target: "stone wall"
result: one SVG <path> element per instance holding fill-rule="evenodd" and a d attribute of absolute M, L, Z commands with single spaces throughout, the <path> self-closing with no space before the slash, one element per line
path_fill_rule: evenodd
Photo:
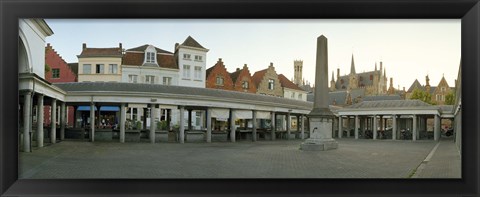
<path fill-rule="evenodd" d="M 267 70 L 260 83 L 258 84 L 257 89 L 257 94 L 264 94 L 274 96 L 283 97 L 283 92 L 280 81 L 274 68 L 273 65 L 270 65 Z M 273 79 L 274 81 L 274 89 L 272 90 L 268 89 L 268 81 L 269 79 Z"/>

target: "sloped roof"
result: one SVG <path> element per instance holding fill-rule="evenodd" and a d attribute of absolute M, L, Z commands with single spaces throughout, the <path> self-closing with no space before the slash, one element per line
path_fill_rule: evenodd
<path fill-rule="evenodd" d="M 126 50 L 127 51 L 132 51 L 143 52 L 148 48 L 149 44 L 147 44 L 137 47 Z M 173 53 L 156 47 L 153 47 L 156 49 L 157 53 L 164 53 L 173 54 Z"/>
<path fill-rule="evenodd" d="M 118 47 L 114 47 L 116 48 L 86 48 L 82 50 L 82 53 L 77 57 L 122 57 L 122 49 Z"/>
<path fill-rule="evenodd" d="M 419 100 L 384 100 L 380 101 L 365 101 L 345 107 L 346 108 L 356 108 L 358 109 L 363 108 L 361 109 L 370 108 L 403 108 L 424 107 L 429 107 L 433 105 L 431 105 Z"/>
<path fill-rule="evenodd" d="M 375 96 L 365 96 L 363 99 L 363 101 L 371 101 L 388 100 L 401 100 L 401 97 L 398 95 L 377 95 Z"/>
<path fill-rule="evenodd" d="M 292 82 L 282 74 L 281 74 L 279 75 L 278 76 L 278 77 L 280 81 L 282 87 L 296 90 L 305 91 Z"/>
<path fill-rule="evenodd" d="M 69 63 L 67 64 L 74 73 L 76 75 L 78 75 L 78 63 Z"/>
<path fill-rule="evenodd" d="M 378 70 L 376 71 L 371 71 L 367 72 L 357 73 L 356 75 L 358 78 L 359 86 L 368 86 L 373 85 L 373 76 L 371 81 L 370 76 L 370 75 L 374 76 L 376 72 L 380 75 L 380 71 Z M 337 90 L 341 90 L 343 85 L 344 85 L 346 90 L 349 86 L 349 79 L 350 81 L 349 75 L 344 75 L 337 78 L 337 80 L 335 82 L 335 87 Z M 341 80 L 345 81 L 344 82 L 342 85 Z"/>
<path fill-rule="evenodd" d="M 313 109 L 313 103 L 309 102 L 284 98 L 268 96 L 266 95 L 253 94 L 241 92 L 206 88 L 201 88 L 178 86 L 154 84 L 131 83 L 119 82 L 76 82 L 74 83 L 54 83 L 54 85 L 67 92 L 124 92 L 153 93 L 151 94 L 160 93 L 169 94 L 181 96 L 181 95 L 190 96 L 205 96 L 215 98 L 219 98 L 227 100 L 232 99 L 238 99 L 248 101 L 271 103 L 281 104 L 300 107 L 306 109 Z"/>
<path fill-rule="evenodd" d="M 142 66 L 144 63 L 144 53 L 134 53 L 127 51 L 123 57 L 122 59 L 123 65 Z M 178 69 L 178 66 L 173 55 L 161 54 L 157 54 L 157 63 L 159 67 L 165 68 Z"/>
<path fill-rule="evenodd" d="M 244 69 L 239 69 L 234 72 L 230 73 L 230 76 L 233 82 L 235 83 L 238 77 L 242 71 Z"/>
<path fill-rule="evenodd" d="M 253 76 L 252 75 L 252 80 L 255 84 L 258 88 L 258 86 L 262 80 L 264 76 L 267 71 L 267 69 L 265 69 L 255 72 Z"/>
<path fill-rule="evenodd" d="M 205 48 L 201 45 L 194 39 L 190 36 L 189 35 L 186 39 L 181 45 L 186 46 L 188 46 L 198 48 L 207 49 Z"/>
<path fill-rule="evenodd" d="M 414 89 L 416 87 L 421 90 L 425 91 L 425 87 L 421 85 L 419 81 L 416 79 L 415 80 L 407 91 L 408 92 L 412 92 Z"/>

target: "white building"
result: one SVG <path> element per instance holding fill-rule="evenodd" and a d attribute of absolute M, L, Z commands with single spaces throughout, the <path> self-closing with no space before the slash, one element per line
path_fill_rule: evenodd
<path fill-rule="evenodd" d="M 298 86 L 289 80 L 282 74 L 281 73 L 278 77 L 280 81 L 282 87 L 283 93 L 283 97 L 286 98 L 296 100 L 307 101 L 307 92 L 302 89 Z"/>
<path fill-rule="evenodd" d="M 122 72 L 119 68 L 121 64 L 122 58 L 122 45 L 123 44 L 119 43 L 119 47 L 109 48 L 88 48 L 85 42 L 83 45 L 81 55 L 77 55 L 78 59 L 78 82 L 87 81 L 93 82 L 97 81 L 112 82 L 118 82 L 121 80 Z"/>
<path fill-rule="evenodd" d="M 206 65 L 207 53 L 209 50 L 205 48 L 190 36 L 181 44 L 175 44 L 175 54 L 179 68 L 179 75 L 180 77 L 178 85 L 182 86 L 193 87 L 198 87 L 205 88 L 206 70 Z"/>

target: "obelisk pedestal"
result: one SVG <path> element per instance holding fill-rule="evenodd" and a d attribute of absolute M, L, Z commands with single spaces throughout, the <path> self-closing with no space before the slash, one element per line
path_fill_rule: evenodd
<path fill-rule="evenodd" d="M 313 109 L 308 115 L 310 122 L 310 138 L 301 144 L 301 150 L 317 150 L 324 151 L 338 148 L 338 143 L 332 138 L 334 115 L 329 109 L 328 100 L 328 75 L 328 53 L 327 38 L 322 35 L 317 38 L 316 72 L 315 75 L 314 107 Z"/>

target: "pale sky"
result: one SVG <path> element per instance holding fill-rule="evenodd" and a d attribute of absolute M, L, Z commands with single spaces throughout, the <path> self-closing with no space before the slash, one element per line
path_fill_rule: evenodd
<path fill-rule="evenodd" d="M 127 49 L 147 44 L 172 52 L 176 43 L 181 43 L 190 35 L 209 51 L 206 58 L 207 68 L 213 66 L 221 57 L 229 73 L 247 64 L 252 74 L 267 67 L 272 61 L 278 74 L 283 74 L 290 80 L 293 76 L 293 60 L 303 60 L 303 76 L 307 81 L 314 82 L 316 50 L 316 38 L 323 34 L 328 38 L 329 82 L 332 74 L 338 67 L 342 76 L 350 72 L 351 57 L 353 52 L 357 73 L 374 70 L 375 62 L 382 61 L 388 78 L 393 77 L 395 88 L 408 88 L 416 78 L 425 86 L 425 75 L 429 75 L 430 85 L 437 86 L 443 74 L 451 88 L 458 74 L 461 52 L 461 19 L 401 20 L 382 19 L 378 20 L 340 19 L 294 19 L 287 20 L 281 19 L 255 20 L 249 19 L 124 19 L 45 19 L 55 34 L 46 39 L 67 63 L 78 62 L 77 56 L 81 53 L 82 43 L 87 43 L 87 47 L 102 48 L 117 47 L 120 42 Z"/>

